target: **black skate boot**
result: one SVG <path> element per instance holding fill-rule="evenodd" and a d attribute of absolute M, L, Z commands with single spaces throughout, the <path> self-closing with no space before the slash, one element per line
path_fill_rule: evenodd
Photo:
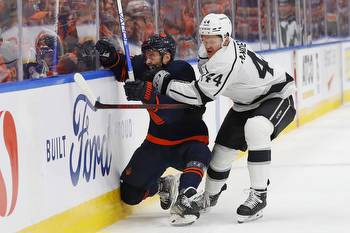
<path fill-rule="evenodd" d="M 180 193 L 170 211 L 171 215 L 170 220 L 171 225 L 177 226 L 181 226 L 188 225 L 193 223 L 198 219 L 200 215 L 199 210 L 200 212 L 200 206 L 198 206 L 198 201 L 197 203 L 199 196 L 195 188 L 191 187 L 189 187 L 184 191 Z"/>
<path fill-rule="evenodd" d="M 165 210 L 169 209 L 173 202 L 175 201 L 177 193 L 177 187 L 178 180 L 175 176 L 171 175 L 167 175 L 169 176 L 162 177 L 160 178 L 159 183 L 159 189 L 158 193 L 160 197 L 160 202 L 161 208 Z"/>
<path fill-rule="evenodd" d="M 263 216 L 262 211 L 266 206 L 267 189 L 263 190 L 259 190 L 251 189 L 248 197 L 246 201 L 241 205 L 239 207 L 237 210 L 237 217 L 238 223 L 242 223 L 255 220 L 262 217 Z"/>

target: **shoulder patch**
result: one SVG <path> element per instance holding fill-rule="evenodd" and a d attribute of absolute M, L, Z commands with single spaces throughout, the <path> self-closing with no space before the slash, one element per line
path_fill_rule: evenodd
<path fill-rule="evenodd" d="M 245 63 L 244 62 L 246 58 L 247 48 L 246 49 L 247 45 L 246 44 L 240 41 L 236 41 L 236 43 L 238 47 L 238 56 L 240 59 L 241 63 Z"/>

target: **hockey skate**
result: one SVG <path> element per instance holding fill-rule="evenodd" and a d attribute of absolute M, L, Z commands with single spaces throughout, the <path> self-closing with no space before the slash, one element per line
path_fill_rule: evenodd
<path fill-rule="evenodd" d="M 222 187 L 219 193 L 218 193 L 214 195 L 209 195 L 210 207 L 212 207 L 216 205 L 220 195 L 221 195 L 221 193 L 227 189 L 227 187 L 226 182 Z"/>
<path fill-rule="evenodd" d="M 250 192 L 248 197 L 246 201 L 241 205 L 239 207 L 237 210 L 237 219 L 238 223 L 242 223 L 255 220 L 261 218 L 263 215 L 262 211 L 266 206 L 266 204 L 267 190 L 260 190 L 250 189 Z"/>
<path fill-rule="evenodd" d="M 165 210 L 169 209 L 173 202 L 175 201 L 177 193 L 178 183 L 178 178 L 173 175 L 167 175 L 169 176 L 162 177 L 160 178 L 159 183 L 159 188 L 158 193 L 160 197 L 160 202 L 161 208 Z"/>
<path fill-rule="evenodd" d="M 192 187 L 190 187 L 186 189 L 186 190 L 179 194 L 176 201 L 172 207 L 171 206 L 170 215 L 171 213 L 170 220 L 170 224 L 174 226 L 182 226 L 189 225 L 193 223 L 199 218 L 200 214 L 199 212 L 200 208 L 197 203 L 199 196 L 197 193 L 196 189 Z"/>
<path fill-rule="evenodd" d="M 202 194 L 197 202 L 200 207 L 200 212 L 203 213 L 208 212 L 210 208 L 216 205 L 220 195 L 221 195 L 221 193 L 227 189 L 227 187 L 226 182 L 222 187 L 219 193 L 218 193 L 214 195 L 210 195 L 206 192 L 205 192 Z"/>

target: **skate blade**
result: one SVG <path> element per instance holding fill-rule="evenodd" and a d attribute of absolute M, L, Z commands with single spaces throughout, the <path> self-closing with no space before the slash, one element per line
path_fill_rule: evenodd
<path fill-rule="evenodd" d="M 193 224 L 198 218 L 194 215 L 186 215 L 183 217 L 179 215 L 175 214 L 171 214 L 170 219 L 170 224 L 174 226 L 184 226 Z"/>
<path fill-rule="evenodd" d="M 251 216 L 237 215 L 237 220 L 239 224 L 244 223 L 256 220 L 262 217 L 263 217 L 263 213 L 264 212 L 260 211 L 258 212 L 254 215 Z"/>
<path fill-rule="evenodd" d="M 202 209 L 199 211 L 202 215 L 202 213 L 205 214 L 210 212 L 211 211 L 211 207 L 207 207 Z"/>

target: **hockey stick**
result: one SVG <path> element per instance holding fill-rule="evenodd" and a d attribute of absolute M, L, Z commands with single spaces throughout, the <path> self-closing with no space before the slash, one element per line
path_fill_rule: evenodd
<path fill-rule="evenodd" d="M 130 52 L 127 37 L 126 33 L 125 22 L 122 7 L 121 0 L 117 0 L 117 5 L 121 30 L 123 44 L 127 62 L 127 67 L 129 79 L 127 80 L 131 81 L 135 81 L 133 69 L 130 57 Z"/>
<path fill-rule="evenodd" d="M 190 105 L 182 104 L 105 104 L 100 102 L 89 86 L 87 82 L 84 78 L 81 73 L 75 73 L 74 76 L 74 80 L 76 84 L 77 84 L 84 94 L 87 97 L 91 104 L 93 104 L 96 109 L 180 109 L 191 108 L 191 106 Z"/>
<path fill-rule="evenodd" d="M 191 108 L 191 106 L 184 104 L 105 104 L 100 102 L 95 95 L 84 78 L 80 73 L 74 73 L 74 79 L 77 84 L 91 103 L 93 104 L 95 108 L 100 109 L 180 109 Z M 120 22 L 121 31 L 126 59 L 127 61 L 127 68 L 129 77 L 128 81 L 135 81 L 133 69 L 130 57 L 130 52 L 127 38 L 126 33 L 125 22 L 123 13 L 122 8 L 121 0 L 117 0 L 118 11 Z"/>

